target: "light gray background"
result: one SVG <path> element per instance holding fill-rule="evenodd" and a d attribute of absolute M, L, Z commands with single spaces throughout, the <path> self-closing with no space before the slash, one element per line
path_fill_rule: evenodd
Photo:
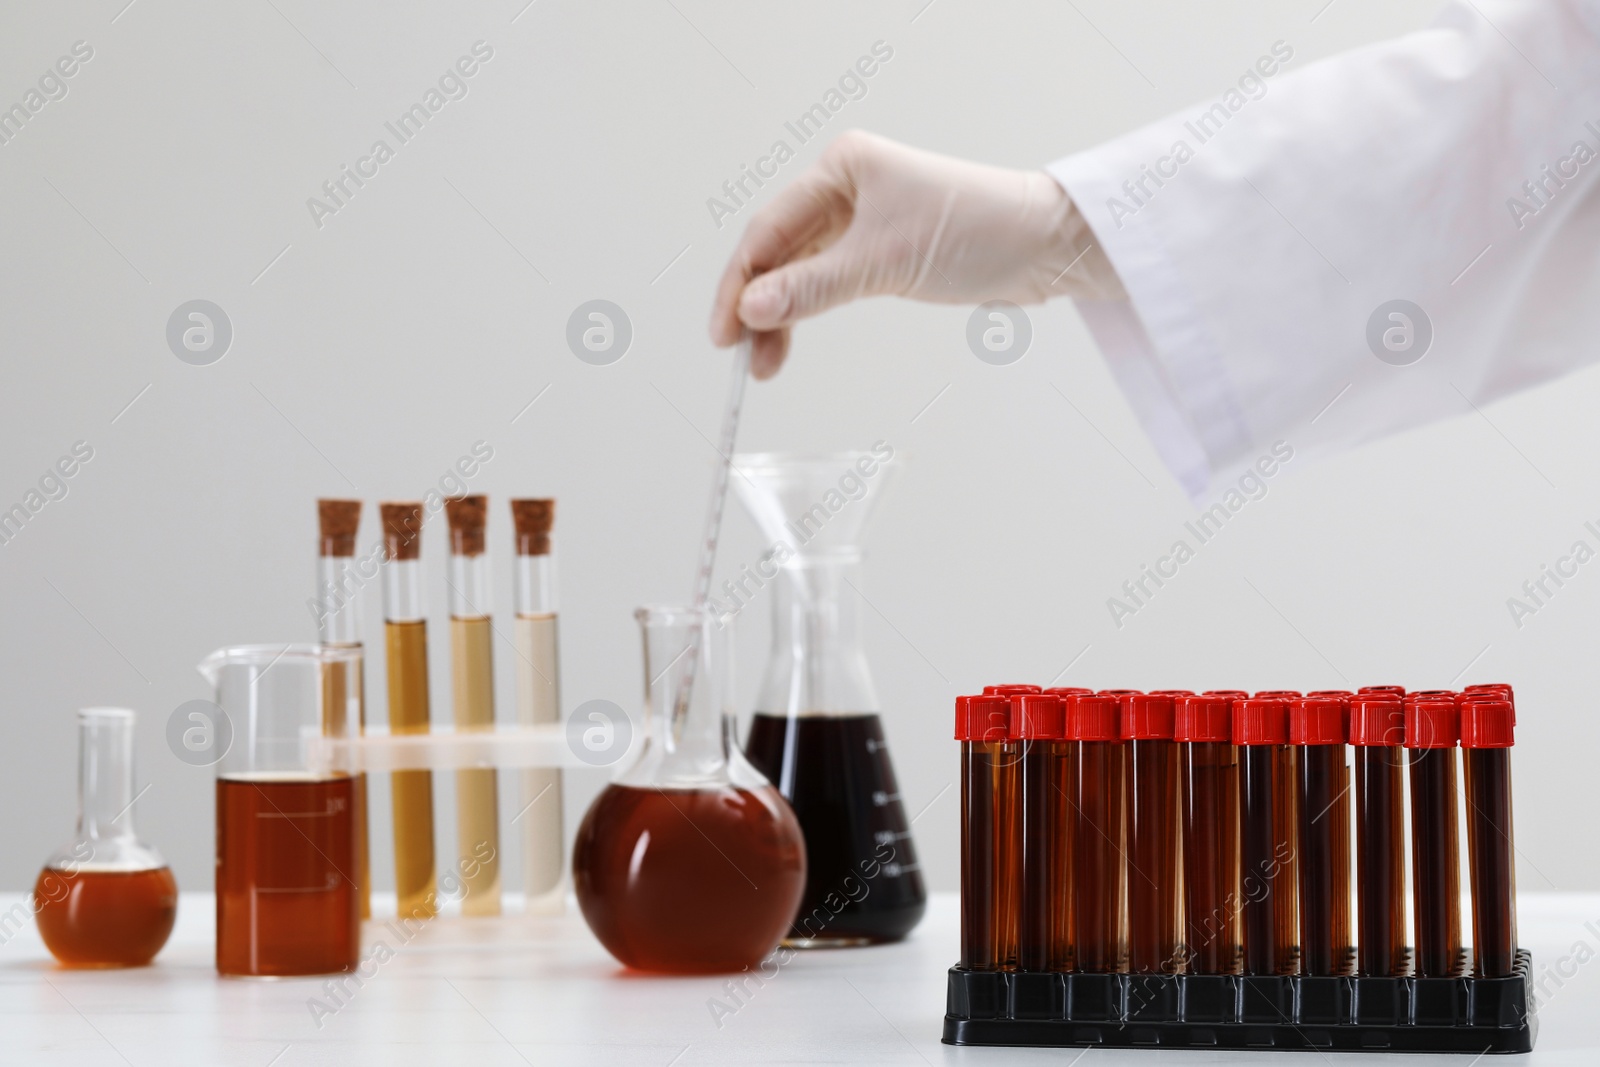
<path fill-rule="evenodd" d="M 491 495 L 500 610 L 510 609 L 508 495 L 557 496 L 565 706 L 600 697 L 639 707 L 635 604 L 688 594 L 729 362 L 704 340 L 711 287 L 750 210 L 718 230 L 704 203 L 881 38 L 895 55 L 836 119 L 932 149 L 1006 165 L 1035 166 L 1222 90 L 1277 38 L 1294 45 L 1296 64 L 1422 25 L 1433 0 L 1164 2 L 803 4 L 498 2 L 431 5 L 108 1 L 3 5 L 0 104 L 9 105 L 80 38 L 96 56 L 0 155 L 1 506 L 11 506 L 80 438 L 96 456 L 0 554 L 4 743 L 0 748 L 0 888 L 22 889 L 73 826 L 75 707 L 106 702 L 138 708 L 142 832 L 171 859 L 183 887 L 208 888 L 213 845 L 211 775 L 168 754 L 162 726 L 174 706 L 207 693 L 192 665 L 222 643 L 310 638 L 316 495 L 418 496 L 479 438 L 496 452 L 472 486 Z M 1120 631 L 1104 601 L 1180 536 L 1195 510 L 1158 464 L 1069 302 L 1033 309 L 1033 350 L 1006 368 L 977 361 L 963 339 L 969 311 L 875 300 L 804 325 L 781 378 L 751 388 L 741 444 L 746 449 L 845 449 L 885 439 L 911 461 L 873 526 L 862 613 L 904 792 L 933 887 L 955 888 L 957 831 L 951 698 L 993 680 L 1147 687 L 1321 687 L 1397 682 L 1416 688 L 1509 679 L 1521 695 L 1517 780 L 1523 888 L 1600 889 L 1600 855 L 1573 833 L 1591 809 L 1600 563 L 1588 566 L 1519 631 L 1505 601 L 1600 518 L 1596 373 L 1591 372 L 1314 467 L 1294 462 Z M 319 232 L 304 203 L 481 38 L 496 52 L 470 86 Z M 214 367 L 186 366 L 166 349 L 167 315 L 196 297 L 218 302 L 234 321 L 233 349 Z M 634 345 L 617 365 L 587 366 L 565 348 L 567 315 L 595 297 L 616 301 L 632 316 Z M 434 621 L 434 715 L 449 721 L 442 521 L 424 535 Z M 766 625 L 758 611 L 744 633 L 743 689 L 754 692 Z M 724 560 L 749 560 L 762 546 L 747 519 L 732 514 Z M 568 779 L 569 825 L 605 778 L 590 771 Z M 377 793 L 375 870 L 390 884 L 385 796 Z M 370 715 L 383 716 L 383 670 L 374 657 Z M 502 713 L 510 710 L 510 651 L 500 646 Z M 381 627 L 376 584 L 366 600 L 372 642 Z M 791 180 L 821 147 L 815 140 L 781 174 Z M 439 788 L 440 827 L 452 826 L 448 788 Z M 369 507 L 361 544 L 378 532 Z"/>

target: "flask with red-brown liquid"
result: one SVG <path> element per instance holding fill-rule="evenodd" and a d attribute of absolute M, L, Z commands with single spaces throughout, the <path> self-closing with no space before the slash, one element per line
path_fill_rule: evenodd
<path fill-rule="evenodd" d="M 133 712 L 127 709 L 96 707 L 79 711 L 79 814 L 77 832 L 72 841 L 48 859 L 35 884 L 33 902 L 38 930 L 47 948 L 64 965 L 76 967 L 122 967 L 149 964 L 168 939 L 176 920 L 177 888 L 173 875 L 157 851 L 137 838 L 133 824 Z"/>
<path fill-rule="evenodd" d="M 778 946 L 792 922 L 826 928 L 846 903 L 867 893 L 882 864 L 868 857 L 841 879 L 837 894 L 818 903 L 816 912 L 795 917 L 806 883 L 806 850 L 801 828 L 786 800 L 740 754 L 733 735 L 728 625 L 706 608 L 642 608 L 635 614 L 643 629 L 650 732 L 635 763 L 595 799 L 579 826 L 573 850 L 573 884 L 584 919 L 605 948 L 622 964 L 640 971 L 683 974 L 732 972 L 757 968 Z"/>

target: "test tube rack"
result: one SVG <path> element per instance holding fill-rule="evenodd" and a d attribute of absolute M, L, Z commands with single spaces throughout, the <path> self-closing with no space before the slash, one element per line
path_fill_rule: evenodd
<path fill-rule="evenodd" d="M 1496 978 L 1351 977 L 1109 974 L 949 970 L 943 1042 L 954 1045 L 1400 1052 L 1523 1053 L 1531 1051 L 1537 1031 L 1529 952 L 1520 950 L 1513 975 Z"/>

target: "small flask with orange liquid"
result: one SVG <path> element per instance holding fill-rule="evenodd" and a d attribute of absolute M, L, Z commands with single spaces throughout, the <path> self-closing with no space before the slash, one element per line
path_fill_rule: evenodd
<path fill-rule="evenodd" d="M 129 709 L 96 707 L 79 710 L 79 815 L 76 836 L 47 860 L 34 888 L 34 906 L 41 939 L 62 964 L 75 967 L 119 967 L 147 965 L 166 943 L 175 923 L 178 890 L 171 871 L 157 851 L 136 837 L 132 814 L 134 799 L 132 758 L 134 713 Z"/>

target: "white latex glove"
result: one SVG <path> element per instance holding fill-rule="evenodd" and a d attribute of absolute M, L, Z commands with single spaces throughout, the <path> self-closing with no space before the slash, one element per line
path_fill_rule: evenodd
<path fill-rule="evenodd" d="M 792 323 L 859 297 L 890 294 L 939 303 L 980 303 L 999 298 L 1026 305 L 1059 296 L 1123 298 L 1121 283 L 1070 198 L 1046 172 L 1001 169 L 922 151 L 867 133 L 851 130 L 830 144 L 819 159 L 752 218 L 720 281 L 711 320 L 711 339 L 721 347 L 735 343 L 743 326 L 753 331 L 752 372 L 758 379 L 775 375 L 787 352 Z"/>

